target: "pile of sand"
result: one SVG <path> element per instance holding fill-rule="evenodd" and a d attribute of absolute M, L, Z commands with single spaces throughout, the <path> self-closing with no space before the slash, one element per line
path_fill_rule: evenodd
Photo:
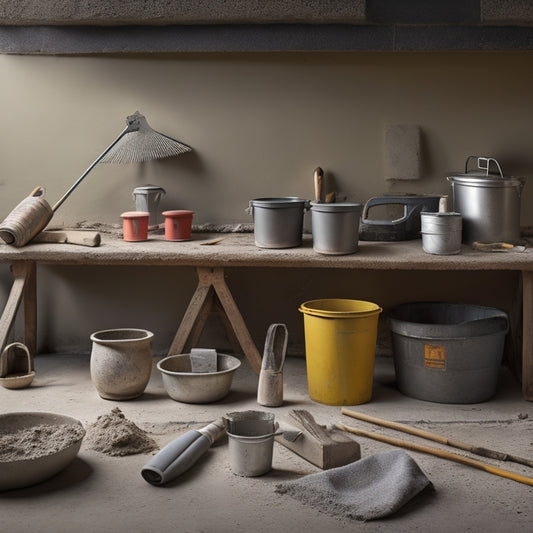
<path fill-rule="evenodd" d="M 114 408 L 109 414 L 100 416 L 97 418 L 96 422 L 88 426 L 85 439 L 85 443 L 92 449 L 99 452 L 113 456 L 123 456 L 141 453 L 149 453 L 159 448 L 156 442 L 143 430 L 134 423 L 126 418 L 119 408 Z"/>

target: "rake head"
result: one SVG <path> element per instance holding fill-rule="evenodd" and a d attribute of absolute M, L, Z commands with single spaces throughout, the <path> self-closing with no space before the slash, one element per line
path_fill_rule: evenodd
<path fill-rule="evenodd" d="M 151 128 L 147 122 L 145 117 L 137 111 L 136 113 L 127 117 L 127 124 L 126 133 L 106 154 L 100 161 L 108 163 L 134 163 L 175 156 L 192 151 L 191 147 L 172 138 L 156 131 Z"/>

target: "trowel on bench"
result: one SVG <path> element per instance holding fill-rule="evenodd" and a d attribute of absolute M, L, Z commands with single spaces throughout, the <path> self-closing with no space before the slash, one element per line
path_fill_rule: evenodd
<path fill-rule="evenodd" d="M 344 432 L 334 427 L 330 428 L 317 423 L 308 410 L 290 410 L 289 415 L 290 421 L 280 423 L 280 430 L 291 436 L 297 432 L 301 432 L 296 439 L 286 438 L 283 434 L 275 436 L 276 441 L 311 463 L 324 470 L 345 465 L 361 458 L 360 444 Z"/>

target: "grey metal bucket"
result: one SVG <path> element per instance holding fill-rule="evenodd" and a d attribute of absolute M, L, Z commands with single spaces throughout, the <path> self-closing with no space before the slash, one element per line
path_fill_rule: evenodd
<path fill-rule="evenodd" d="M 254 477 L 263 475 L 272 469 L 274 435 L 277 428 L 274 418 L 274 414 L 260 411 L 249 410 L 245 411 L 228 413 L 225 418 L 227 429 L 231 469 L 234 474 L 245 477 Z"/>
<path fill-rule="evenodd" d="M 452 212 L 421 212 L 421 229 L 423 250 L 427 253 L 439 255 L 444 255 L 457 254 L 461 252 L 462 232 L 462 218 L 461 214 Z"/>
<path fill-rule="evenodd" d="M 358 203 L 319 203 L 311 202 L 313 248 L 316 252 L 328 255 L 343 255 L 355 253 L 358 249 L 359 233 L 359 227 L 363 205 Z"/>
<path fill-rule="evenodd" d="M 391 311 L 390 320 L 392 333 L 394 362 L 397 386 L 402 393 L 418 399 L 442 403 L 464 404 L 483 402 L 491 398 L 496 392 L 505 339 L 508 328 L 508 318 L 505 312 L 495 308 L 472 305 L 424 302 L 399 305 Z"/>
<path fill-rule="evenodd" d="M 279 198 L 261 198 L 249 201 L 249 210 L 253 217 L 254 225 L 254 236 L 256 246 L 263 248 L 287 248 L 296 247 L 302 245 L 303 221 L 305 210 L 308 206 L 308 201 L 298 197 L 281 197 Z"/>

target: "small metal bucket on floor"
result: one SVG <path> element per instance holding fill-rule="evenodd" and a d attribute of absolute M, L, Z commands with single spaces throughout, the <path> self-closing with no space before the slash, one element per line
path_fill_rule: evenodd
<path fill-rule="evenodd" d="M 245 477 L 254 477 L 263 475 L 272 469 L 273 446 L 277 425 L 274 420 L 274 414 L 250 410 L 251 411 L 234 412 L 228 413 L 225 418 L 227 427 L 231 471 L 237 475 Z"/>

